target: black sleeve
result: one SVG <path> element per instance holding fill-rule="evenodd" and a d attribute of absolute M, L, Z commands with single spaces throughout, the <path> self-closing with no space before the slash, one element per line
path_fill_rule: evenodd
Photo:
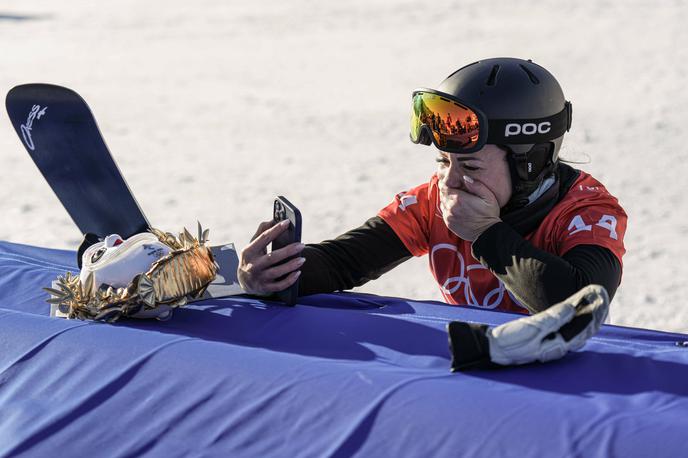
<path fill-rule="evenodd" d="M 598 284 L 606 288 L 611 301 L 620 282 L 622 269 L 619 261 L 613 253 L 606 248 L 595 245 L 578 245 L 560 257 L 536 248 L 507 224 L 501 221 L 487 229 L 472 245 L 473 256 L 503 282 L 508 290 L 525 306 L 533 313 L 541 311 L 563 300 L 589 284 Z"/>
<path fill-rule="evenodd" d="M 381 218 L 376 216 L 368 220 L 361 226 L 345 233 L 335 239 L 315 244 L 307 244 L 302 253 L 306 259 L 299 282 L 299 296 L 350 289 L 377 278 L 412 256 L 408 250 L 390 226 Z"/>
<path fill-rule="evenodd" d="M 489 341 L 487 337 L 488 325 L 458 321 L 453 321 L 447 324 L 447 329 L 449 340 L 449 346 L 451 357 L 451 372 L 470 370 L 468 369 L 486 369 L 500 367 L 490 360 Z"/>

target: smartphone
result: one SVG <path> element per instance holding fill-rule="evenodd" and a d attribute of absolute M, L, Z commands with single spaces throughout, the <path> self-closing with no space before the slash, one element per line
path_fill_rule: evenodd
<path fill-rule="evenodd" d="M 289 227 L 276 238 L 272 243 L 271 250 L 274 251 L 293 243 L 301 241 L 301 235 L 302 221 L 300 211 L 283 196 L 279 196 L 274 200 L 273 213 L 273 218 L 276 223 L 286 220 L 290 221 Z M 276 294 L 279 300 L 290 306 L 295 304 L 298 296 L 299 278 L 297 281 L 287 289 Z M 288 262 L 299 255 L 295 255 L 285 259 L 284 263 Z M 286 277 L 286 275 L 277 279 L 279 281 Z"/>

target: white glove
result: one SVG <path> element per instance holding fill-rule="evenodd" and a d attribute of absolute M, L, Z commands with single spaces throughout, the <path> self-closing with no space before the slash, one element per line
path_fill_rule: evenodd
<path fill-rule="evenodd" d="M 517 319 L 493 328 L 480 324 L 455 321 L 448 324 L 449 343 L 452 356 L 452 371 L 506 365 L 524 364 L 536 361 L 546 362 L 563 357 L 569 351 L 574 351 L 582 347 L 589 338 L 597 332 L 608 314 L 609 300 L 606 290 L 600 285 L 589 285 L 565 300 L 537 314 Z"/>
<path fill-rule="evenodd" d="M 607 316 L 609 305 L 608 293 L 601 285 L 589 285 L 567 299 L 537 314 L 512 321 L 488 330 L 486 334 L 489 344 L 490 359 L 495 363 L 503 365 L 522 364 L 538 361 L 544 362 L 561 358 L 568 352 L 581 348 L 589 338 L 597 332 Z"/>

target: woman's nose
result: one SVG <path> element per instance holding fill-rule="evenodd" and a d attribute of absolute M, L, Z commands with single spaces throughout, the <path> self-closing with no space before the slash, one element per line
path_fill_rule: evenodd
<path fill-rule="evenodd" d="M 462 176 L 458 166 L 454 165 L 450 165 L 445 171 L 444 175 L 442 178 L 446 186 L 452 188 L 460 188 L 463 184 L 462 180 Z"/>

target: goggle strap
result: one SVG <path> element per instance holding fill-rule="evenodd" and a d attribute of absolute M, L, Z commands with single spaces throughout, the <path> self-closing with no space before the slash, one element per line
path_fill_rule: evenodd
<path fill-rule="evenodd" d="M 572 107 L 570 102 L 566 102 L 564 109 L 560 112 L 552 116 L 543 118 L 533 119 L 513 119 L 509 120 L 497 119 L 488 120 L 488 134 L 487 143 L 492 144 L 531 144 L 548 142 L 561 136 L 570 129 Z"/>

